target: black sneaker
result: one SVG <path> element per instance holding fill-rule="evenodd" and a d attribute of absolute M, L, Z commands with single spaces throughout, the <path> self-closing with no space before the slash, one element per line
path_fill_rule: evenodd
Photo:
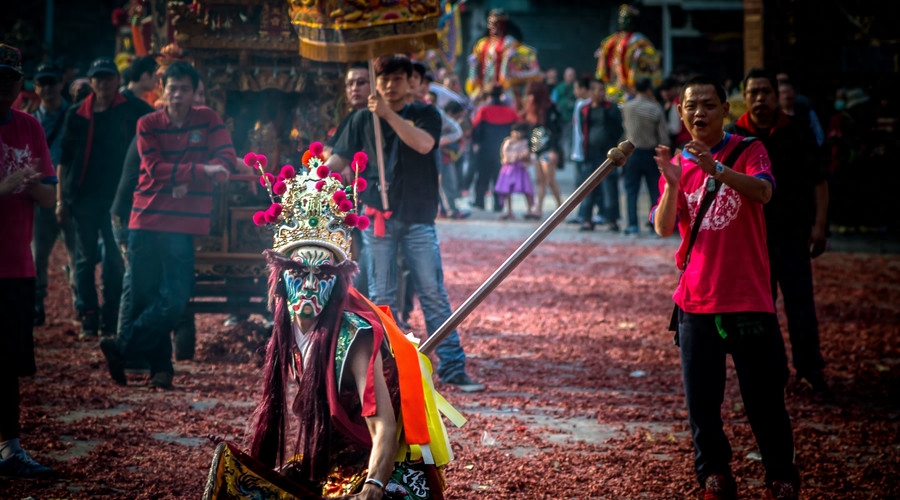
<path fill-rule="evenodd" d="M 173 388 L 173 380 L 174 374 L 169 372 L 156 372 L 151 378 L 148 385 L 150 388 L 171 389 Z"/>
<path fill-rule="evenodd" d="M 125 360 L 123 356 L 120 352 L 114 338 L 101 338 L 100 347 L 105 357 L 109 372 L 112 379 L 119 385 L 123 386 L 127 385 L 127 379 L 125 373 Z"/>
<path fill-rule="evenodd" d="M 4 460 L 0 460 L 0 478 L 11 479 L 32 479 L 48 475 L 52 473 L 52 469 L 33 460 L 24 449 L 20 449 Z"/>
<path fill-rule="evenodd" d="M 34 312 L 33 325 L 36 327 L 43 326 L 46 321 L 46 315 L 44 307 L 41 304 L 40 306 L 36 305 Z"/>
<path fill-rule="evenodd" d="M 81 319 L 81 327 L 78 336 L 78 340 L 89 340 L 96 339 L 99 335 L 99 319 L 97 313 L 89 310 Z"/>
<path fill-rule="evenodd" d="M 821 371 L 817 371 L 802 375 L 798 375 L 798 380 L 800 384 L 811 390 L 816 397 L 823 398 L 829 398 L 833 395 Z"/>
<path fill-rule="evenodd" d="M 480 392 L 485 390 L 485 386 L 470 379 L 467 374 L 461 373 L 449 379 L 442 381 L 446 384 L 451 385 L 464 392 Z"/>

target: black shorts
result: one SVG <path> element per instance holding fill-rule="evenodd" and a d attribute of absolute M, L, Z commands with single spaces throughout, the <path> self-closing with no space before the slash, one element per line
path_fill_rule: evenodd
<path fill-rule="evenodd" d="M 3 358 L 0 364 L 0 374 L 5 375 L 24 376 L 33 375 L 36 371 L 34 352 L 33 330 L 35 295 L 35 278 L 0 278 L 0 352 Z"/>

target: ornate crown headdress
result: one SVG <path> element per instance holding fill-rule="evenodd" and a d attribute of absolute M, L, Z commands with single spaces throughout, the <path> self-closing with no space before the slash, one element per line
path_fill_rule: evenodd
<path fill-rule="evenodd" d="M 333 251 L 338 261 L 346 260 L 350 256 L 351 230 L 356 227 L 364 231 L 370 224 L 369 218 L 358 214 L 358 194 L 366 189 L 366 180 L 358 176 L 365 169 L 368 158 L 364 152 L 356 153 L 351 164 L 355 179 L 350 184 L 345 186 L 339 173 L 330 171 L 322 155 L 323 145 L 314 141 L 302 157 L 302 167 L 298 170 L 291 165 L 284 165 L 277 177 L 272 173 L 263 171 L 267 164 L 267 157 L 251 152 L 244 156 L 244 163 L 260 172 L 260 184 L 267 189 L 272 203 L 267 210 L 255 212 L 253 222 L 259 226 L 266 226 L 274 230 L 273 250 L 286 255 L 297 246 L 312 245 L 324 247 Z"/>

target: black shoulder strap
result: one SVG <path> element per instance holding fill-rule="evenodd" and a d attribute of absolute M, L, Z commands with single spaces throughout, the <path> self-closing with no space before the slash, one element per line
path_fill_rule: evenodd
<path fill-rule="evenodd" d="M 715 190 L 706 192 L 698 210 L 691 232 L 687 248 L 685 259 L 685 268 L 689 262 L 690 255 L 698 234 L 702 221 L 706 214 L 721 186 L 721 181 L 715 180 Z M 747 147 L 758 139 L 754 137 L 745 137 L 730 153 L 722 163 L 731 167 Z"/>

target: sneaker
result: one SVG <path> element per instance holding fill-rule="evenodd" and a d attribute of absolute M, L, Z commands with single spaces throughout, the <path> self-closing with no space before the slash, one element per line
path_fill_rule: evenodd
<path fill-rule="evenodd" d="M 46 320 L 46 314 L 43 305 L 36 305 L 34 311 L 33 326 L 37 327 L 45 325 Z"/>
<path fill-rule="evenodd" d="M 592 222 L 596 225 L 602 225 L 607 224 L 607 222 L 606 218 L 600 215 L 596 215 L 592 217 Z"/>
<path fill-rule="evenodd" d="M 579 228 L 579 231 L 585 232 L 588 231 L 593 231 L 594 229 L 594 223 L 590 222 L 583 222 Z"/>
<path fill-rule="evenodd" d="M 797 483 L 789 481 L 774 481 L 766 488 L 767 496 L 766 495 L 767 500 L 797 500 L 799 497 L 799 486 Z"/>
<path fill-rule="evenodd" d="M 173 388 L 173 380 L 174 374 L 169 372 L 158 372 L 152 376 L 148 385 L 150 388 L 171 389 Z"/>
<path fill-rule="evenodd" d="M 719 474 L 712 474 L 703 481 L 704 487 L 701 489 L 699 499 L 702 500 L 737 500 L 737 488 L 736 483 L 731 475 Z"/>
<path fill-rule="evenodd" d="M 811 390 L 816 397 L 825 398 L 831 397 L 833 395 L 821 371 L 817 371 L 802 375 L 798 375 L 798 380 L 800 384 Z"/>
<path fill-rule="evenodd" d="M 617 222 L 610 222 L 608 225 L 608 230 L 611 232 L 619 232 L 620 228 Z"/>
<path fill-rule="evenodd" d="M 623 234 L 628 235 L 635 235 L 639 234 L 639 227 L 637 226 L 628 226 L 623 232 Z"/>
<path fill-rule="evenodd" d="M 467 211 L 457 211 L 452 214 L 452 219 L 455 219 L 460 220 L 469 218 L 471 216 L 471 212 Z"/>
<path fill-rule="evenodd" d="M 123 356 L 120 352 L 117 344 L 114 338 L 101 338 L 100 345 L 101 351 L 103 352 L 111 378 L 119 385 L 123 386 L 127 385 L 127 379 L 125 375 L 125 360 Z"/>
<path fill-rule="evenodd" d="M 4 460 L 0 460 L 0 478 L 11 479 L 31 479 L 47 475 L 52 473 L 52 469 L 33 460 L 24 449 L 20 449 Z"/>
<path fill-rule="evenodd" d="M 87 340 L 96 339 L 99 335 L 99 319 L 97 313 L 92 311 L 89 311 L 83 315 L 81 319 L 81 327 L 78 336 L 78 340 Z"/>
<path fill-rule="evenodd" d="M 444 381 L 445 384 L 451 385 L 464 392 L 480 392 L 486 388 L 483 384 L 475 382 L 469 378 L 467 374 L 462 373 Z"/>

